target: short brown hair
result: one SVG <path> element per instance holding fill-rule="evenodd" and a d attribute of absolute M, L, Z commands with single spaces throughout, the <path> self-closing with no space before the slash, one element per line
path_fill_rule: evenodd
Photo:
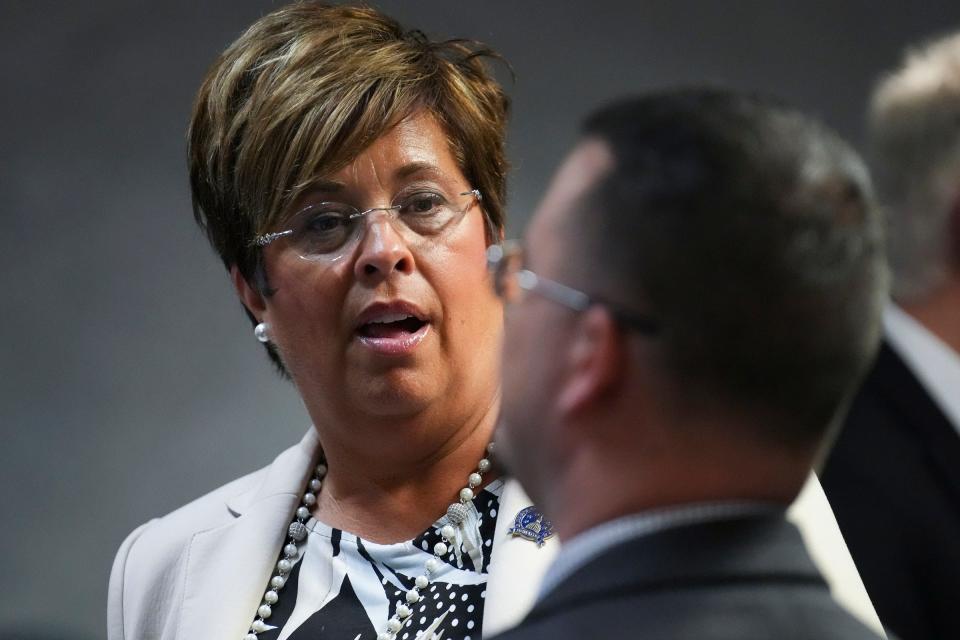
<path fill-rule="evenodd" d="M 258 20 L 219 57 L 206 76 L 195 102 L 189 133 L 189 167 L 195 218 L 229 270 L 235 264 L 246 279 L 263 289 L 259 251 L 249 242 L 277 222 L 313 177 L 342 168 L 384 133 L 417 109 L 426 109 L 438 119 L 447 134 L 453 154 L 470 184 L 482 192 L 485 213 L 494 228 L 503 229 L 507 165 L 504 146 L 508 99 L 485 63 L 500 56 L 480 43 L 464 40 L 431 41 L 419 31 L 406 31 L 394 20 L 370 8 L 299 2 L 282 8 Z"/>

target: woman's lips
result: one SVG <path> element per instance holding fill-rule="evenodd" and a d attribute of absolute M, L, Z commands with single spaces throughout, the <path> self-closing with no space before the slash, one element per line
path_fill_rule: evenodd
<path fill-rule="evenodd" d="M 385 324 L 356 334 L 357 341 L 365 347 L 383 355 L 405 355 L 413 352 L 416 348 L 429 333 L 431 324 L 424 323 L 419 328 L 412 332 L 404 330 L 403 328 Z"/>
<path fill-rule="evenodd" d="M 430 332 L 430 318 L 414 304 L 403 300 L 373 302 L 359 314 L 356 322 L 354 336 L 360 345 L 378 354 L 393 356 L 410 354 Z"/>

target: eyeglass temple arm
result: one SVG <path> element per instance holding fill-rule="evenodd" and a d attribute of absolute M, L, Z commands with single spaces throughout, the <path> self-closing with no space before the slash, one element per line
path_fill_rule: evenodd
<path fill-rule="evenodd" d="M 616 320 L 625 326 L 633 329 L 643 334 L 652 336 L 660 333 L 661 329 L 660 324 L 654 319 L 648 316 L 638 314 L 601 301 L 597 301 L 610 308 Z"/>
<path fill-rule="evenodd" d="M 594 304 L 603 305 L 609 309 L 617 321 L 624 325 L 647 335 L 654 335 L 660 332 L 660 324 L 653 318 L 624 309 L 618 305 L 597 297 L 592 297 L 578 290 L 567 286 L 561 283 L 538 276 L 529 271 L 523 270 L 518 275 L 518 282 L 520 286 L 528 290 L 535 291 L 541 295 L 555 302 L 577 311 L 584 311 Z"/>
<path fill-rule="evenodd" d="M 252 246 L 264 247 L 268 245 L 278 238 L 292 234 L 294 231 L 289 229 L 284 231 L 268 233 L 255 237 L 251 243 Z"/>
<path fill-rule="evenodd" d="M 591 300 L 589 296 L 577 290 L 552 280 L 541 277 L 528 270 L 522 270 L 517 273 L 517 281 L 520 287 L 529 291 L 535 292 L 546 298 L 576 311 L 584 311 L 590 306 Z"/>

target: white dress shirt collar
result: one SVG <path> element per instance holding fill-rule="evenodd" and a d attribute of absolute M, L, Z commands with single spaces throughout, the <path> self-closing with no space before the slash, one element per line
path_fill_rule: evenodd
<path fill-rule="evenodd" d="M 960 435 L 960 355 L 907 313 L 895 305 L 890 303 L 884 313 L 884 329 L 888 342 L 913 373 Z"/>

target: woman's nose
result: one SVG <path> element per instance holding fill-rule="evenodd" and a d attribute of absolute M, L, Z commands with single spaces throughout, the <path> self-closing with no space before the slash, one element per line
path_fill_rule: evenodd
<path fill-rule="evenodd" d="M 355 264 L 355 276 L 362 281 L 385 279 L 394 272 L 409 273 L 413 270 L 414 262 L 413 255 L 403 235 L 395 226 L 389 217 L 383 216 L 369 221 L 361 239 L 360 252 Z"/>

